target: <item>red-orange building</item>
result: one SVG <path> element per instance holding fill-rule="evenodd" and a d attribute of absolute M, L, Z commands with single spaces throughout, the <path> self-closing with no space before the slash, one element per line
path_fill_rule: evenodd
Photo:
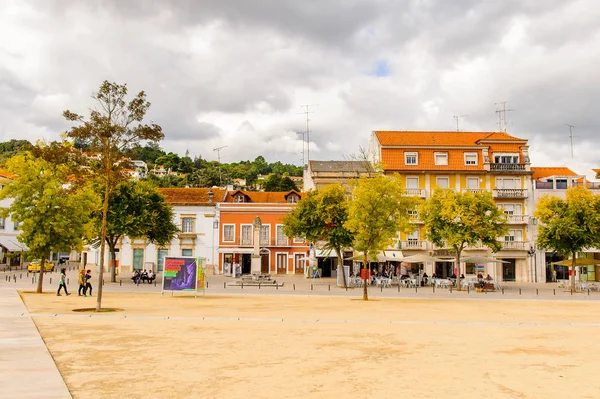
<path fill-rule="evenodd" d="M 260 221 L 259 233 L 259 253 L 261 261 L 261 272 L 275 274 L 304 274 L 305 259 L 308 255 L 308 243 L 303 239 L 287 237 L 283 234 L 283 217 L 293 209 L 304 194 L 294 191 L 286 192 L 258 192 L 237 190 L 227 193 L 225 199 L 217 205 L 219 216 L 219 230 L 220 234 L 218 247 L 219 259 L 219 272 L 227 275 L 231 274 L 233 264 L 238 265 L 236 275 L 240 273 L 246 274 L 251 272 L 252 257 L 255 250 L 254 227 L 258 217 Z"/>

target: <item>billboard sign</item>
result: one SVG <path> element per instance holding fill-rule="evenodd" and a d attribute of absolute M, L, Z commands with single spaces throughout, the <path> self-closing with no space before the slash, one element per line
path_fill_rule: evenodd
<path fill-rule="evenodd" d="M 204 266 L 203 259 L 199 258 L 185 257 L 165 257 L 164 263 L 162 291 L 172 291 L 195 292 L 198 290 L 204 290 Z"/>

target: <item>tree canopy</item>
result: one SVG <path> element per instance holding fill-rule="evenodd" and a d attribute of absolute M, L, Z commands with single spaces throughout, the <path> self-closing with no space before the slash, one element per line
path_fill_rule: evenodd
<path fill-rule="evenodd" d="M 352 191 L 352 199 L 349 204 L 348 213 L 348 219 L 344 225 L 351 233 L 353 237 L 353 249 L 363 252 L 365 268 L 369 263 L 369 259 L 375 258 L 378 252 L 390 247 L 399 232 L 409 232 L 415 229 L 410 223 L 409 211 L 414 209 L 418 202 L 416 197 L 406 196 L 398 176 L 388 177 L 379 175 L 372 177 L 361 177 Z M 363 295 L 363 300 L 368 300 L 367 283 L 366 285 L 367 272 L 364 276 L 365 281 Z"/>
<path fill-rule="evenodd" d="M 283 230 L 288 237 L 304 237 L 310 242 L 315 243 L 320 240 L 326 240 L 324 249 L 335 251 L 340 261 L 339 265 L 343 265 L 343 249 L 352 245 L 352 236 L 350 232 L 344 225 L 348 218 L 348 201 L 344 188 L 340 185 L 329 185 L 321 189 L 309 192 L 288 215 L 283 218 L 284 225 Z"/>
<path fill-rule="evenodd" d="M 15 198 L 8 209 L 3 210 L 5 215 L 10 214 L 11 218 L 19 223 L 20 233 L 19 240 L 28 246 L 31 255 L 41 259 L 40 275 L 36 292 L 42 293 L 44 265 L 50 256 L 51 252 L 70 251 L 74 248 L 80 249 L 83 239 L 91 234 L 90 211 L 99 205 L 98 198 L 90 186 L 72 180 L 76 174 L 78 165 L 73 159 L 70 144 L 53 142 L 49 144 L 39 143 L 31 150 L 14 156 L 6 163 L 7 170 L 18 177 L 11 181 L 0 192 L 0 199 Z"/>
<path fill-rule="evenodd" d="M 114 83 L 105 80 L 101 85 L 98 91 L 91 96 L 96 101 L 96 108 L 92 108 L 87 119 L 80 115 L 67 110 L 62 113 L 67 120 L 78 123 L 66 133 L 69 138 L 85 142 L 89 145 L 89 150 L 98 152 L 100 156 L 99 161 L 91 163 L 91 170 L 94 175 L 103 182 L 104 199 L 102 208 L 101 243 L 97 297 L 97 311 L 101 311 L 102 291 L 102 278 L 104 266 L 104 259 L 108 206 L 110 195 L 119 183 L 127 179 L 127 175 L 123 171 L 130 166 L 125 157 L 126 151 L 143 141 L 156 142 L 164 138 L 161 127 L 155 123 L 146 124 L 142 122 L 150 106 L 145 94 L 142 90 L 127 103 L 126 99 L 128 92 L 127 86 Z"/>
<path fill-rule="evenodd" d="M 571 274 L 571 289 L 575 291 L 575 270 L 577 253 L 587 248 L 600 246 L 600 196 L 593 194 L 591 190 L 579 186 L 567 189 L 565 199 L 553 196 L 544 196 L 539 201 L 534 215 L 539 220 L 538 229 L 537 243 L 541 248 L 550 249 L 559 254 L 572 257 Z"/>
<path fill-rule="evenodd" d="M 447 246 L 453 249 L 456 255 L 457 279 L 457 288 L 460 289 L 460 257 L 463 250 L 468 246 L 472 246 L 481 243 L 496 252 L 502 248 L 501 242 L 497 238 L 506 234 L 505 215 L 497 206 L 493 200 L 490 192 L 470 192 L 458 193 L 453 190 L 436 189 L 430 198 L 423 203 L 419 210 L 419 214 L 427 229 L 427 237 L 431 242 L 440 247 Z"/>

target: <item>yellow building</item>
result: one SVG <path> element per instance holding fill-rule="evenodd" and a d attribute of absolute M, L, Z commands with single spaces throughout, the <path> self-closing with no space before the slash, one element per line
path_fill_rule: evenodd
<path fill-rule="evenodd" d="M 494 254 L 485 246 L 468 247 L 463 253 L 463 257 L 474 256 L 492 256 L 507 263 L 489 263 L 485 265 L 461 264 L 460 273 L 467 275 L 476 275 L 478 270 L 490 275 L 498 281 L 535 281 L 535 272 L 529 254 L 534 246 L 527 232 L 531 230 L 530 216 L 533 212 L 532 181 L 527 140 L 515 137 L 503 132 L 388 131 L 373 131 L 371 139 L 369 154 L 373 161 L 382 163 L 385 175 L 399 174 L 409 194 L 427 199 L 436 188 L 459 191 L 491 191 L 498 206 L 504 210 L 508 217 L 509 233 L 504 237 L 499 237 L 504 249 Z M 450 248 L 437 248 L 425 239 L 425 227 L 415 214 L 416 231 L 409 235 L 399 235 L 397 245 L 406 256 L 419 253 L 437 256 L 451 255 Z M 445 277 L 456 271 L 453 263 L 437 262 L 424 265 L 425 271 L 430 275 L 435 272 L 438 277 Z"/>

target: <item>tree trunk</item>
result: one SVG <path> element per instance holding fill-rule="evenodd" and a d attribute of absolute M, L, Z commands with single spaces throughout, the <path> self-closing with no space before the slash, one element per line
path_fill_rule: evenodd
<path fill-rule="evenodd" d="M 456 273 L 457 271 L 456 278 L 456 290 L 460 291 L 462 289 L 461 286 L 461 280 L 460 276 L 461 272 L 460 267 L 460 261 L 461 249 L 456 248 L 456 261 L 455 259 L 456 265 Z"/>
<path fill-rule="evenodd" d="M 102 290 L 104 257 L 106 240 L 107 228 L 107 218 L 109 198 L 109 189 L 108 178 L 107 178 L 105 186 L 104 200 L 103 204 L 102 217 L 101 240 L 99 266 L 98 280 L 97 299 L 96 311 L 99 312 L 101 311 Z"/>
<path fill-rule="evenodd" d="M 576 287 L 575 284 L 575 277 L 576 257 L 576 252 L 573 252 L 572 255 L 571 275 L 571 292 L 575 292 Z"/>
<path fill-rule="evenodd" d="M 40 267 L 39 278 L 37 284 L 36 293 L 37 293 L 41 294 L 43 291 L 42 287 L 43 283 L 43 279 L 45 266 L 45 258 L 46 257 L 42 256 L 40 262 Z"/>
<path fill-rule="evenodd" d="M 365 250 L 364 261 L 364 267 L 363 288 L 363 300 L 367 301 L 368 299 L 368 294 L 367 283 L 368 279 L 367 278 L 369 273 L 368 272 L 369 269 L 368 258 L 366 251 Z"/>
<path fill-rule="evenodd" d="M 342 277 L 343 287 L 344 288 L 348 287 L 348 282 L 346 281 L 346 277 L 344 272 L 343 257 L 343 253 L 340 248 L 336 248 L 335 250 L 338 257 L 338 276 L 340 276 L 340 272 Z"/>
<path fill-rule="evenodd" d="M 116 244 L 116 240 L 112 241 L 112 240 L 107 238 L 111 260 L 110 261 L 112 267 L 111 268 L 111 282 L 116 283 L 116 248 L 115 250 Z"/>

